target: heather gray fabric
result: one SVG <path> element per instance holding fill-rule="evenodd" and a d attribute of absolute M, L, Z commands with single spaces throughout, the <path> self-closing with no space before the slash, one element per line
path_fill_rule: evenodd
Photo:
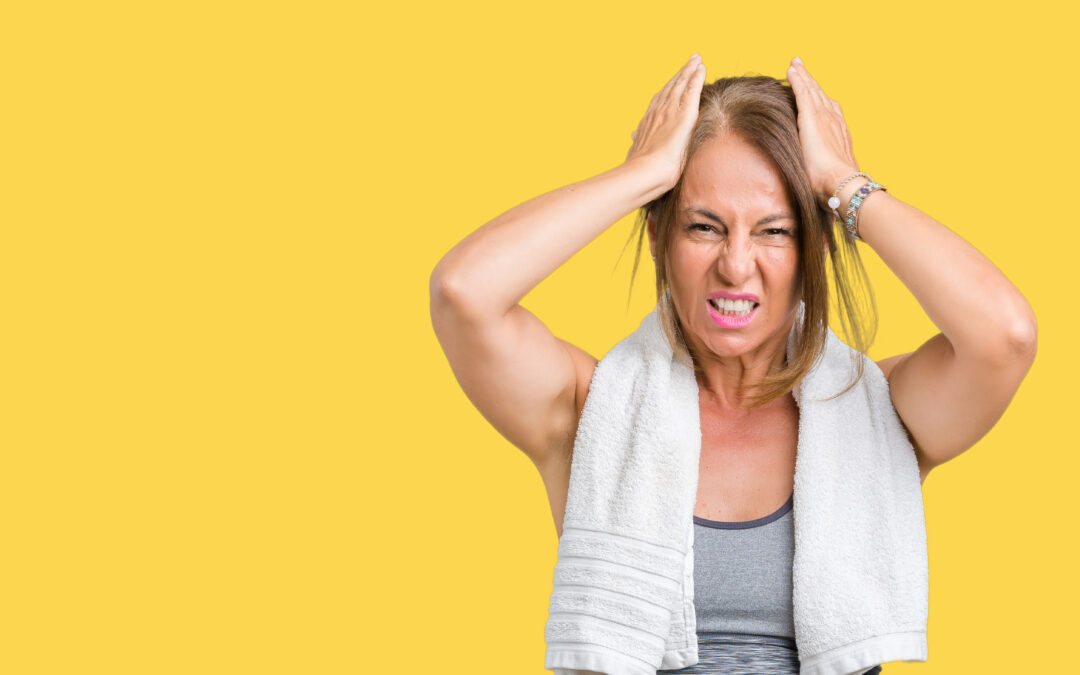
<path fill-rule="evenodd" d="M 719 522 L 694 516 L 695 542 L 694 590 L 698 633 L 733 633 L 784 637 L 795 641 L 792 596 L 792 565 L 794 553 L 793 495 L 773 513 L 754 520 L 739 522 Z"/>
<path fill-rule="evenodd" d="M 770 674 L 798 675 L 799 661 L 795 640 L 792 597 L 792 565 L 794 553 L 793 495 L 773 513 L 751 521 L 731 522 L 715 521 L 694 516 L 694 599 L 697 621 L 699 663 L 681 670 L 658 670 L 658 673 L 748 675 Z M 882 671 L 879 666 L 867 672 L 871 675 Z"/>

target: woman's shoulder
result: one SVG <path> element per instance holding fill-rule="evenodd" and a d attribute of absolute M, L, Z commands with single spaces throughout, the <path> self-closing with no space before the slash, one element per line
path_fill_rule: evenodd
<path fill-rule="evenodd" d="M 897 355 L 874 361 L 881 370 L 887 381 L 891 372 L 898 364 L 911 355 L 912 351 L 907 353 Z"/>

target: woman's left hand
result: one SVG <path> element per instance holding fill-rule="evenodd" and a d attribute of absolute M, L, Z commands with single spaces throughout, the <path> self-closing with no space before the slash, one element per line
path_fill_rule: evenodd
<path fill-rule="evenodd" d="M 803 154 L 803 160 L 810 182 L 823 208 L 842 180 L 859 169 L 853 154 L 852 140 L 839 103 L 827 97 L 819 85 L 810 75 L 797 56 L 787 71 L 787 78 L 795 94 L 798 113 L 798 127 Z"/>

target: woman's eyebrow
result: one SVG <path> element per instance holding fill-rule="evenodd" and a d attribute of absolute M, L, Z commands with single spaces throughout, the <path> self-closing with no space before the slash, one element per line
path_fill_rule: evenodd
<path fill-rule="evenodd" d="M 716 214 L 706 209 L 699 207 L 688 207 L 682 212 L 687 213 L 695 213 L 715 221 L 727 227 L 727 224 Z M 772 215 L 765 217 L 758 221 L 757 225 L 763 224 L 777 220 L 786 219 L 796 220 L 793 215 L 786 213 Z"/>

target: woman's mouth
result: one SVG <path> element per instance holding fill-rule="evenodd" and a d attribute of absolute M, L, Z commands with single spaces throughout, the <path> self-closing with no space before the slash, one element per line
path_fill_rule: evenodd
<path fill-rule="evenodd" d="M 728 328 L 740 328 L 749 324 L 753 318 L 760 303 L 744 300 L 731 300 L 720 298 L 707 300 L 709 308 L 709 316 L 717 326 Z"/>

